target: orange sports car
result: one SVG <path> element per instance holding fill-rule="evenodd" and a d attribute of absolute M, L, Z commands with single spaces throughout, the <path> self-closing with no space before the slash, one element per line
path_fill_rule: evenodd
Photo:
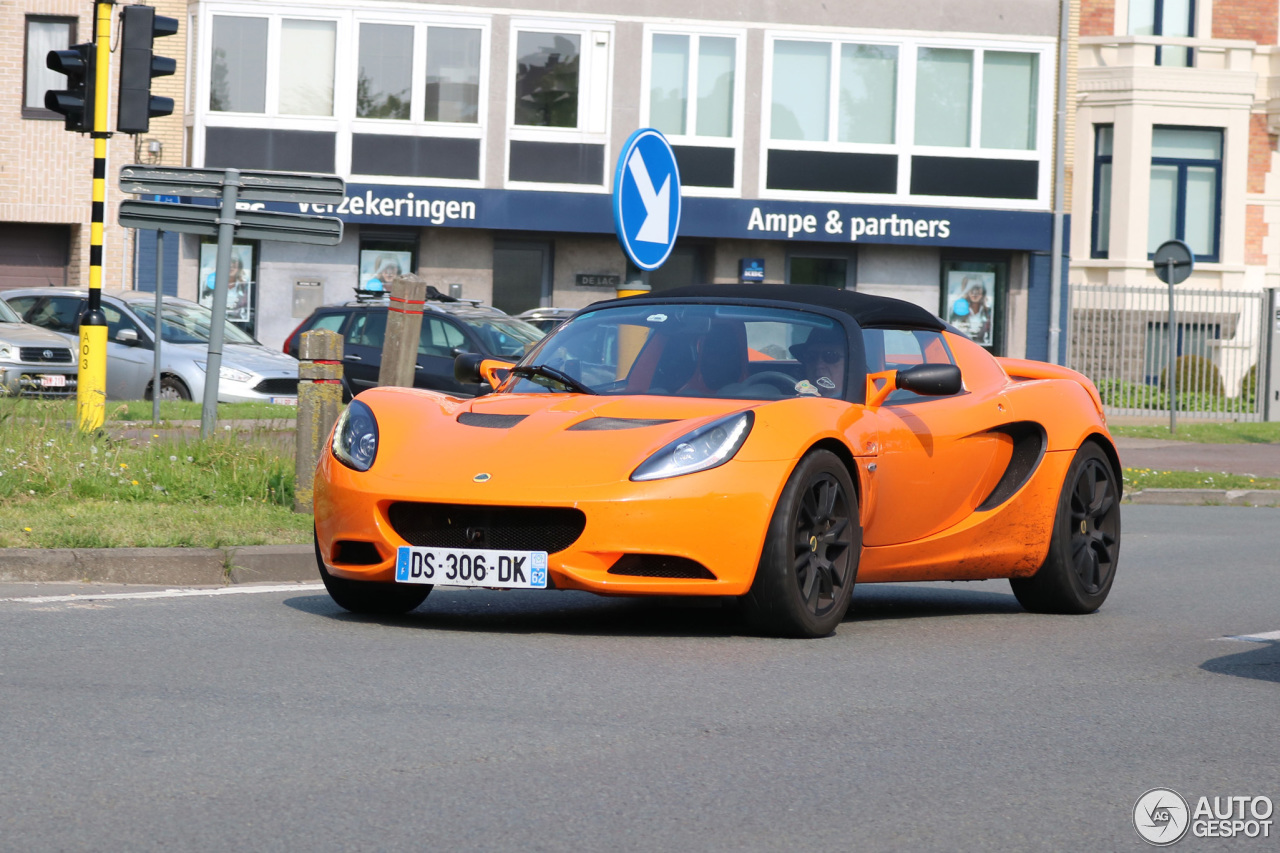
<path fill-rule="evenodd" d="M 420 389 L 381 387 L 362 392 L 341 415 L 315 477 L 316 558 L 327 589 L 338 605 L 356 612 L 401 613 L 421 605 L 435 584 L 496 588 L 575 589 L 603 594 L 735 596 L 756 627 L 781 635 L 815 637 L 832 633 L 849 609 L 854 583 L 1009 578 L 1018 601 L 1033 612 L 1084 613 L 1098 609 L 1112 588 L 1120 542 L 1121 467 L 1097 391 L 1084 376 L 1051 364 L 995 357 L 924 309 L 902 301 L 818 286 L 721 285 L 686 288 L 592 304 L 543 339 L 515 365 L 461 355 L 455 368 L 467 381 L 488 380 L 495 392 L 469 400 Z"/>

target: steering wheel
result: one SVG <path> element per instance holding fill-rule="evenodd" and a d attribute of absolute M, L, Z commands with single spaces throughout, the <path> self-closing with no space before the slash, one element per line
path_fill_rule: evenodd
<path fill-rule="evenodd" d="M 794 395 L 796 390 L 797 379 L 781 371 L 765 371 L 748 377 L 747 385 L 763 384 L 767 385 L 783 393 Z"/>

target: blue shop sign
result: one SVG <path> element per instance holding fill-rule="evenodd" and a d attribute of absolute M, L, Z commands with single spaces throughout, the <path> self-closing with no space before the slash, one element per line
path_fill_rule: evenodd
<path fill-rule="evenodd" d="M 1051 246 L 1052 214 L 1048 212 L 936 207 L 684 197 L 679 225 L 680 237 L 688 237 L 868 244 L 884 244 L 1048 252 Z M 337 216 L 349 224 L 363 224 L 475 228 L 497 230 L 605 234 L 614 233 L 610 194 L 551 192 L 360 184 L 347 184 L 347 197 L 338 205 L 259 203 L 245 207 Z"/>

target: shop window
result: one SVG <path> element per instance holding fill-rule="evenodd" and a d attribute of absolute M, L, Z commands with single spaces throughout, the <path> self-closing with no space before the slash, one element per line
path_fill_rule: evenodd
<path fill-rule="evenodd" d="M 1129 0 L 1129 34 L 1143 36 L 1192 37 L 1195 31 L 1195 0 Z M 1193 50 L 1188 47 L 1168 46 L 1160 45 L 1155 48 L 1155 64 L 1176 67 L 1191 67 L 1193 63 Z"/>
<path fill-rule="evenodd" d="M 256 336 L 256 322 L 259 308 L 257 267 L 258 243 L 237 243 L 232 244 L 228 270 L 225 276 L 225 319 L 251 336 Z M 199 255 L 198 302 L 205 307 L 212 308 L 217 282 L 217 244 L 213 242 L 201 242 Z"/>
<path fill-rule="evenodd" d="M 48 118 L 61 120 L 63 116 L 45 108 L 44 100 L 46 91 L 65 89 L 66 77 L 48 68 L 46 64 L 47 55 L 50 51 L 67 49 L 76 38 L 76 18 L 30 15 L 25 18 L 25 49 L 23 87 L 22 116 L 29 118 Z"/>
<path fill-rule="evenodd" d="M 1004 355 L 1004 330 L 1008 284 L 1008 261 L 1004 259 L 956 258 L 944 258 L 942 265 L 941 309 L 939 316 L 995 355 Z"/>
<path fill-rule="evenodd" d="M 390 285 L 398 276 L 416 272 L 417 265 L 418 236 L 416 232 L 391 230 L 383 231 L 362 227 L 359 245 L 359 273 L 357 290 L 367 293 L 385 293 L 390 291 Z"/>
<path fill-rule="evenodd" d="M 1110 217 L 1111 209 L 1113 144 L 1114 130 L 1112 125 L 1097 125 L 1095 129 L 1095 146 L 1093 180 L 1093 196 L 1091 234 L 1091 258 L 1109 258 Z"/>
<path fill-rule="evenodd" d="M 1212 262 L 1218 261 L 1222 162 L 1222 131 L 1218 129 L 1155 127 L 1153 131 L 1149 211 L 1148 253 L 1150 257 L 1158 246 L 1170 239 L 1180 239 L 1188 244 L 1197 260 Z"/>

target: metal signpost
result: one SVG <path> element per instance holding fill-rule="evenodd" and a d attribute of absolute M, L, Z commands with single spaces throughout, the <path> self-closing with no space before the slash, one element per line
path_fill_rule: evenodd
<path fill-rule="evenodd" d="M 1166 390 L 1169 398 L 1170 420 L 1170 433 L 1174 433 L 1176 428 L 1177 389 L 1176 356 L 1177 328 L 1175 322 L 1174 285 L 1183 282 L 1190 276 L 1194 266 L 1194 258 L 1190 247 L 1183 241 L 1174 239 L 1165 242 L 1158 247 L 1153 258 L 1155 272 L 1158 278 L 1168 284 L 1168 326 L 1169 342 Z"/>
<path fill-rule="evenodd" d="M 201 423 L 201 438 L 208 438 L 214 431 L 226 312 L 227 284 L 233 238 L 334 245 L 341 241 L 343 226 L 340 218 L 260 211 L 236 211 L 239 200 L 279 201 L 319 204 L 340 204 L 345 195 L 345 182 L 339 176 L 255 171 L 175 168 L 132 165 L 121 168 L 120 185 L 124 192 L 135 194 L 158 194 L 220 199 L 219 206 L 183 204 L 149 201 L 125 201 L 120 205 L 119 222 L 125 227 L 175 231 L 217 238 L 215 285 Z"/>

